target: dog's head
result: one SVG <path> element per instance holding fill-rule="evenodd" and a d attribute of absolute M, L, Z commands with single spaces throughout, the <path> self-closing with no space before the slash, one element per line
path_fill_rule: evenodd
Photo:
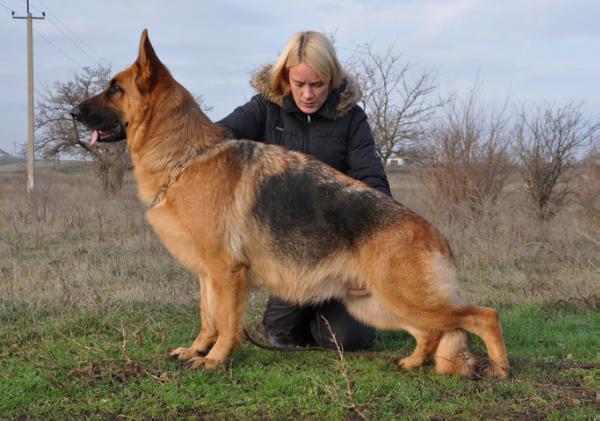
<path fill-rule="evenodd" d="M 125 140 L 130 127 L 140 125 L 148 110 L 150 96 L 160 82 L 172 79 L 168 71 L 158 58 L 148 38 L 147 30 L 145 28 L 140 38 L 139 54 L 135 63 L 113 77 L 103 92 L 82 102 L 71 111 L 72 116 L 92 130 L 91 144 L 98 142 L 113 142 Z"/>

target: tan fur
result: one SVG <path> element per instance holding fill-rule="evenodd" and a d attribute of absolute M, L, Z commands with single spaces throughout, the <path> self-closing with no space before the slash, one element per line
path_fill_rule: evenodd
<path fill-rule="evenodd" d="M 351 313 L 364 322 L 382 329 L 405 329 L 416 338 L 417 346 L 413 353 L 399 362 L 406 369 L 421 367 L 435 351 L 436 369 L 442 373 L 457 373 L 470 378 L 474 372 L 474 357 L 470 354 L 466 330 L 483 338 L 491 360 L 489 374 L 504 378 L 508 376 L 508 364 L 497 313 L 492 309 L 465 305 L 459 293 L 455 264 L 450 249 L 441 234 L 422 218 L 377 193 L 371 193 L 384 201 L 389 217 L 351 247 L 342 247 L 316 261 L 302 262 L 282 258 L 270 231 L 253 213 L 260 187 L 273 176 L 317 168 L 323 183 L 333 179 L 347 194 L 371 191 L 368 187 L 304 155 L 278 147 L 252 143 L 253 159 L 245 160 L 239 157 L 239 141 L 224 141 L 225 133 L 202 113 L 186 90 L 176 82 L 158 59 L 144 31 L 136 64 L 114 76 L 125 93 L 109 98 L 102 94 L 89 100 L 86 106 L 109 108 L 118 112 L 127 127 L 127 142 L 131 151 L 141 200 L 151 204 L 163 186 L 170 186 L 157 205 L 147 211 L 147 218 L 169 251 L 191 271 L 198 274 L 201 287 L 201 332 L 190 347 L 174 349 L 170 355 L 190 362 L 192 367 L 216 367 L 222 365 L 239 344 L 243 312 L 249 288 L 264 288 L 286 300 L 302 304 L 334 298 L 343 300 Z M 368 290 L 369 296 L 358 297 L 348 292 L 358 286 Z M 172 184 L 174 169 L 183 164 L 185 168 Z"/>

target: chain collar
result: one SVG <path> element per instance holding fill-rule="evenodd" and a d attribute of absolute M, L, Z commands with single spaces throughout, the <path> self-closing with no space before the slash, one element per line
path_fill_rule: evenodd
<path fill-rule="evenodd" d="M 148 208 L 152 209 L 164 200 L 168 191 L 172 186 L 178 179 L 185 169 L 196 157 L 191 158 L 184 162 L 179 164 L 169 173 L 169 177 L 167 182 L 163 184 L 159 190 L 150 204 Z"/>
<path fill-rule="evenodd" d="M 177 165 L 173 168 L 169 174 L 169 178 L 161 187 L 148 207 L 149 210 L 157 206 L 165 199 L 167 194 L 169 190 L 177 181 L 181 175 L 188 166 L 199 158 L 204 157 L 212 154 L 208 153 L 207 155 L 207 150 L 212 148 L 206 148 L 199 151 L 193 156 L 185 161 Z M 230 139 L 225 139 L 225 141 L 232 140 Z"/>

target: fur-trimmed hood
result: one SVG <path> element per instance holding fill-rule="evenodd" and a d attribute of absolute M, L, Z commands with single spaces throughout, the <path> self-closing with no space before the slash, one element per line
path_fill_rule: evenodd
<path fill-rule="evenodd" d="M 359 86 L 355 79 L 344 73 L 341 84 L 331 92 L 322 108 L 329 118 L 337 119 L 348 113 L 360 100 L 362 96 Z M 267 100 L 281 107 L 285 107 L 285 99 L 287 95 L 282 95 L 277 93 L 272 90 L 270 80 L 271 64 L 266 64 L 259 68 L 252 77 L 250 82 L 251 86 Z"/>
<path fill-rule="evenodd" d="M 270 73 L 272 66 L 267 65 L 260 68 L 252 77 L 251 84 L 258 92 L 246 103 L 237 107 L 227 116 L 216 123 L 228 130 L 232 139 L 247 139 L 284 147 L 289 150 L 302 152 L 312 156 L 324 163 L 391 196 L 389 185 L 381 161 L 376 155 L 372 131 L 369 125 L 367 115 L 358 103 L 361 97 L 359 86 L 346 72 L 346 77 L 338 87 L 331 91 L 322 107 L 310 118 L 297 107 L 291 94 L 276 95 L 270 87 Z"/>

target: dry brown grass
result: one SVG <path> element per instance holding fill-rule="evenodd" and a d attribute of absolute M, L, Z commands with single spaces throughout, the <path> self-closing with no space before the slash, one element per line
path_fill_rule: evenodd
<path fill-rule="evenodd" d="M 53 305 L 98 307 L 117 302 L 155 302 L 193 305 L 197 300 L 197 282 L 194 276 L 183 269 L 165 250 L 144 219 L 142 207 L 135 196 L 135 186 L 128 175 L 123 192 L 112 198 L 105 197 L 91 169 L 76 170 L 63 164 L 59 169 L 46 168 L 37 172 L 36 193 L 31 198 L 25 194 L 26 176 L 22 173 L 0 173 L 0 302 L 26 303 L 34 306 Z M 597 290 L 600 284 L 600 227 L 574 207 L 560 214 L 548 224 L 541 225 L 528 213 L 519 192 L 509 193 L 475 219 L 467 209 L 449 209 L 429 203 L 418 174 L 392 173 L 390 179 L 397 199 L 422 214 L 439 227 L 449 240 L 459 263 L 463 287 L 468 298 L 476 302 L 512 303 L 580 299 L 594 306 L 598 304 Z"/>
<path fill-rule="evenodd" d="M 422 172 L 409 174 L 397 173 L 389 174 L 395 198 L 426 217 L 440 229 L 449 241 L 459 265 L 462 286 L 468 298 L 476 302 L 515 303 L 566 300 L 582 300 L 594 306 L 599 306 L 600 271 L 600 227 L 574 204 L 545 224 L 540 223 L 530 209 L 524 193 L 514 183 L 508 186 L 494 205 L 484 204 L 479 213 L 473 213 L 469 206 L 445 202 L 438 197 L 432 197 L 429 190 L 423 187 L 423 182 L 427 174 Z"/>
<path fill-rule="evenodd" d="M 165 250 L 144 219 L 143 209 L 135 195 L 135 187 L 130 180 L 118 196 L 110 197 L 104 196 L 91 168 L 68 175 L 53 169 L 45 169 L 37 173 L 35 194 L 29 198 L 24 191 L 25 174 L 20 173 L 0 174 L 0 296 L 2 300 L 30 303 L 34 305 L 53 304 L 97 306 L 116 301 L 157 301 L 189 304 L 196 300 L 196 279 L 184 270 Z"/>

